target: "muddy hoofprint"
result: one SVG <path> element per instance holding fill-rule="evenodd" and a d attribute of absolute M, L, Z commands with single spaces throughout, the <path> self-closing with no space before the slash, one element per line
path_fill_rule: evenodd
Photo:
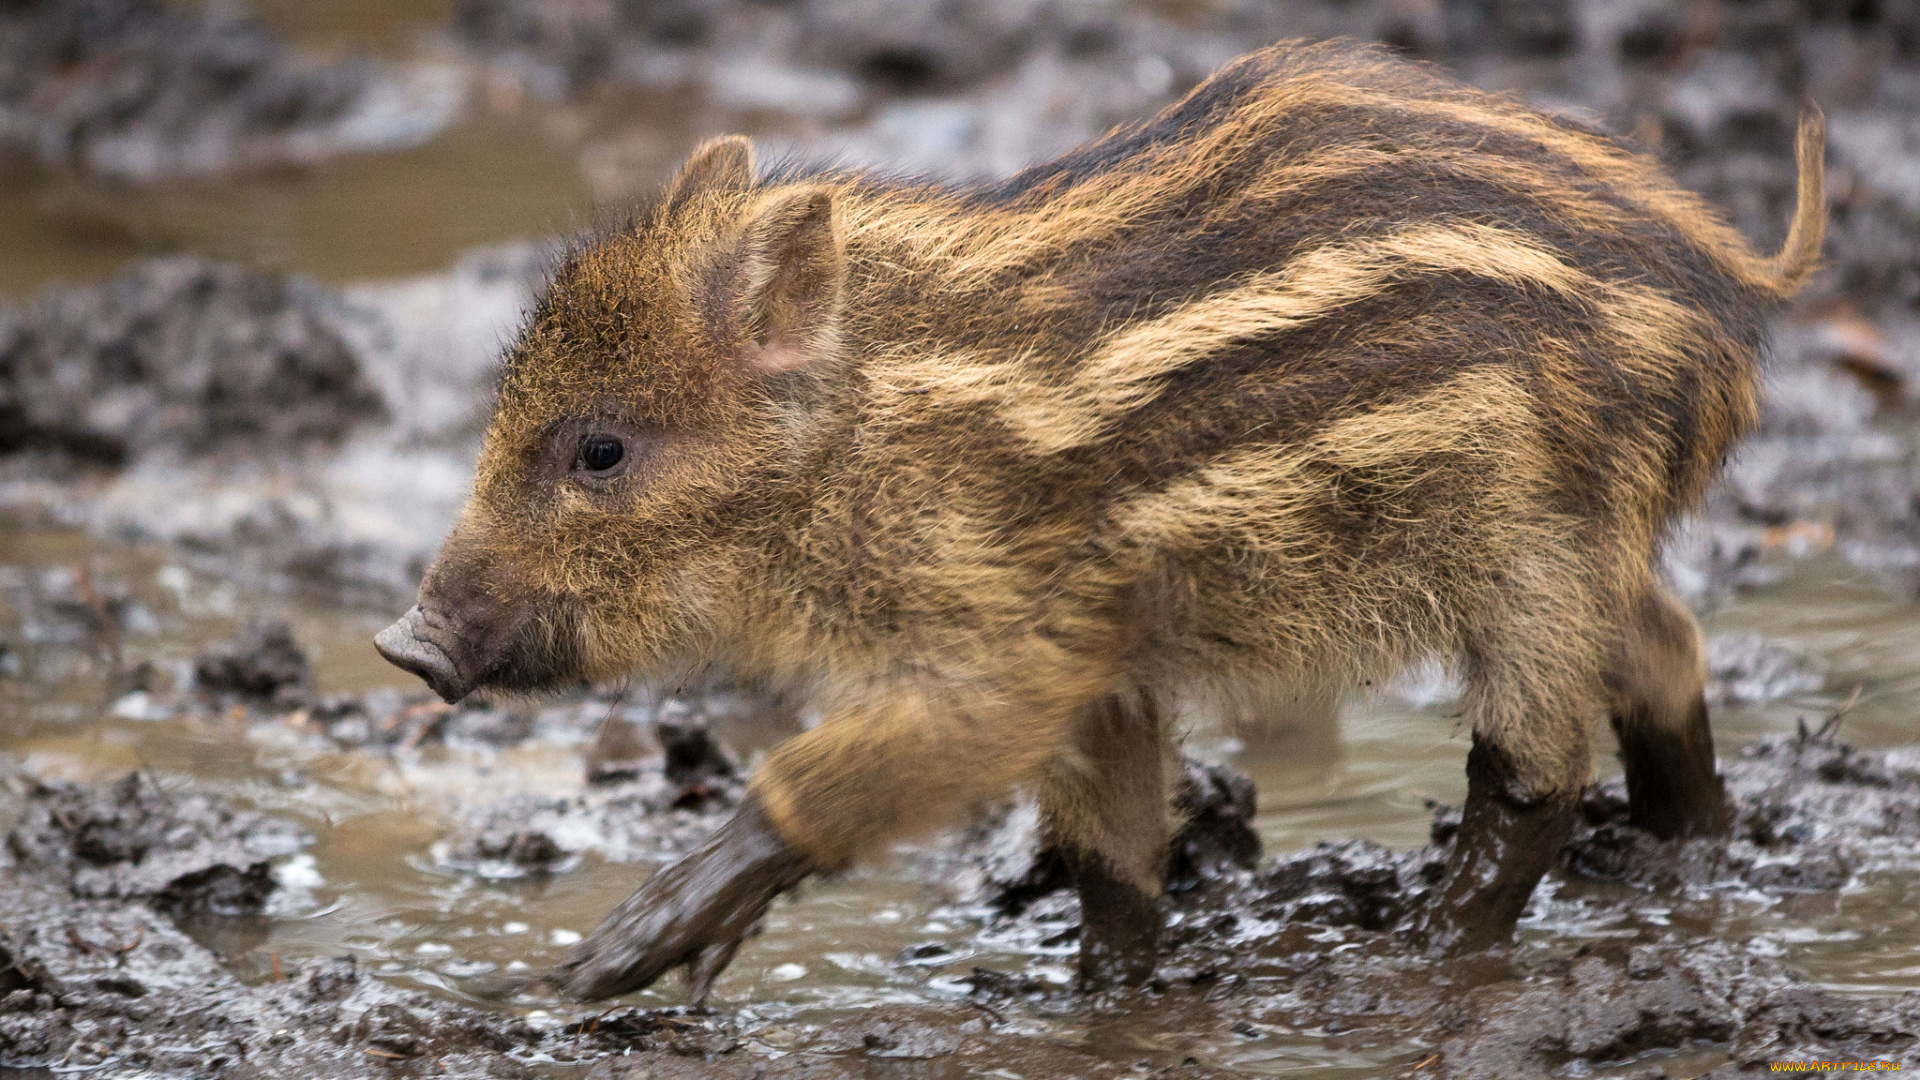
<path fill-rule="evenodd" d="M 1438 951 L 1503 940 L 1564 837 L 1590 767 L 1586 723 L 1608 709 L 1624 747 L 1636 821 L 1660 835 L 1715 834 L 1727 823 L 1706 725 L 1697 630 L 1656 582 L 1651 563 L 1666 527 L 1699 500 L 1733 441 L 1756 420 L 1760 320 L 1815 268 L 1823 222 L 1819 122 L 1802 125 L 1799 206 L 1783 252 L 1762 259 L 1706 205 L 1618 143 L 1361 47 L 1285 45 L 1237 60 L 1162 114 L 992 187 L 954 188 L 830 170 L 757 177 L 744 139 L 710 142 L 630 228 L 590 238 L 567 258 L 510 354 L 470 505 L 422 585 L 419 605 L 379 639 L 383 651 L 453 701 L 479 686 L 513 690 L 713 664 L 811 699 L 826 721 L 773 753 L 722 841 L 648 884 L 556 976 L 578 996 L 618 994 L 683 963 L 710 971 L 780 888 L 1024 783 L 1037 786 L 1051 831 L 1073 853 L 1090 914 L 1082 939 L 1082 977 L 1134 981 L 1149 972 L 1165 842 L 1170 722 L 1196 704 L 1260 723 L 1436 654 L 1459 663 L 1475 737 L 1462 833 L 1416 932 Z"/>

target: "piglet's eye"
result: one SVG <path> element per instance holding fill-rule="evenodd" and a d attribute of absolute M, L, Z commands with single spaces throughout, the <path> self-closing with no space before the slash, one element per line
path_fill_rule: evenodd
<path fill-rule="evenodd" d="M 605 435 L 592 435 L 582 441 L 575 468 L 590 472 L 606 472 L 620 464 L 625 454 L 624 446 L 619 439 Z"/>

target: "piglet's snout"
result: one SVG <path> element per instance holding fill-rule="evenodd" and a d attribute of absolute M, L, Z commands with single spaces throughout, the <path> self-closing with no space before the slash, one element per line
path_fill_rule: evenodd
<path fill-rule="evenodd" d="M 375 636 L 375 649 L 389 662 L 422 678 L 441 698 L 450 703 L 457 702 L 473 689 L 474 680 L 464 676 L 446 648 L 438 642 L 427 615 L 420 606 L 415 605 L 400 619 Z"/>

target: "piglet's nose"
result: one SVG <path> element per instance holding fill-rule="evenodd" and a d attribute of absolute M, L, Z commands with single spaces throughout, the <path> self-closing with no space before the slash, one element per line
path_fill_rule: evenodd
<path fill-rule="evenodd" d="M 471 683 L 461 677 L 459 670 L 444 648 L 432 641 L 425 613 L 416 604 L 402 618 L 379 633 L 374 640 L 375 649 L 389 662 L 420 677 L 441 697 L 449 703 L 456 702 L 472 689 Z"/>

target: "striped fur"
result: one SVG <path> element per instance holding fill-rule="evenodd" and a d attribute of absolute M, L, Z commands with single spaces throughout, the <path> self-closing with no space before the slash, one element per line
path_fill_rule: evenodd
<path fill-rule="evenodd" d="M 1520 796 L 1565 796 L 1588 778 L 1587 724 L 1604 704 L 1604 671 L 1654 584 L 1653 556 L 1665 528 L 1700 498 L 1731 445 L 1756 419 L 1761 318 L 1814 269 L 1822 223 L 1818 120 L 1803 128 L 1801 203 L 1785 251 L 1758 257 L 1707 205 L 1614 141 L 1360 47 L 1283 45 L 1242 58 L 1160 115 L 998 184 L 966 188 L 834 170 L 755 177 L 744 139 L 709 144 L 661 199 L 572 252 L 511 354 L 471 505 L 422 594 L 461 599 L 469 625 L 520 613 L 488 681 L 509 688 L 718 664 L 811 697 L 827 722 L 775 752 L 754 782 L 784 836 L 826 867 L 1019 783 L 1046 783 L 1060 829 L 1095 837 L 1106 814 L 1096 786 L 1074 781 L 1073 723 L 1090 702 L 1115 694 L 1172 712 L 1175 700 L 1316 701 L 1436 655 L 1461 666 L 1476 732 L 1506 751 Z M 612 480 L 569 473 L 573 448 L 590 428 L 623 432 L 635 464 Z M 1153 884 L 1152 852 L 1112 851 L 1116 865 Z"/>

